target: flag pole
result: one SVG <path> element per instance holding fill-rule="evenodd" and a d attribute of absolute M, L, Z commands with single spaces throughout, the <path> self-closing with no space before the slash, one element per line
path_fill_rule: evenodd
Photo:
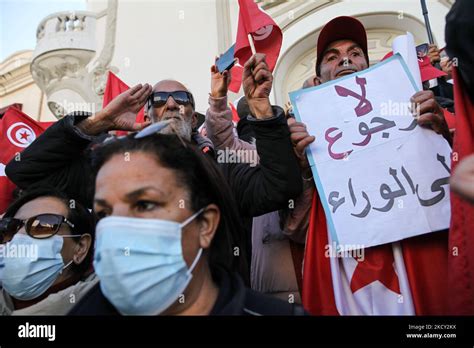
<path fill-rule="evenodd" d="M 434 45 L 434 40 L 430 24 L 426 2 L 426 0 L 420 0 L 426 28 L 430 45 Z M 434 64 L 435 68 L 439 70 L 443 70 L 442 69 L 439 62 L 438 62 Z M 444 98 L 444 94 L 442 88 L 439 88 L 440 96 Z M 435 80 L 438 81 L 438 79 Z"/>
<path fill-rule="evenodd" d="M 422 12 L 424 17 L 425 25 L 427 31 L 429 43 L 432 45 L 433 43 L 434 45 L 434 41 L 432 32 L 429 19 L 427 6 L 426 5 L 426 0 L 420 0 L 421 2 Z"/>
<path fill-rule="evenodd" d="M 249 33 L 248 35 L 248 39 L 252 53 L 252 55 L 255 55 L 256 53 L 256 51 L 252 35 Z"/>

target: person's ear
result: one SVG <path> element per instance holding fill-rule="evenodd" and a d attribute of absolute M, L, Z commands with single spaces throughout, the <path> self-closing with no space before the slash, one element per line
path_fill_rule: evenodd
<path fill-rule="evenodd" d="M 146 122 L 150 122 L 152 121 L 148 114 L 148 109 L 145 105 L 144 112 L 144 121 Z"/>
<path fill-rule="evenodd" d="M 196 112 L 193 112 L 192 119 L 192 127 L 194 130 L 197 126 L 198 121 L 198 117 Z"/>
<path fill-rule="evenodd" d="M 154 122 L 158 122 L 158 118 L 156 114 L 156 110 L 152 107 L 146 107 L 145 105 L 144 114 L 144 120 L 147 121 Z"/>
<path fill-rule="evenodd" d="M 219 225 L 220 219 L 220 210 L 217 205 L 213 204 L 209 204 L 201 214 L 198 221 L 199 227 L 199 242 L 201 248 L 206 249 L 210 246 Z"/>
<path fill-rule="evenodd" d="M 79 240 L 76 244 L 75 251 L 73 257 L 73 262 L 77 265 L 82 263 L 86 257 L 91 246 L 92 240 L 92 238 L 90 234 L 87 233 L 82 235 L 81 236 Z"/>
<path fill-rule="evenodd" d="M 320 78 L 316 75 L 317 76 L 314 76 L 313 82 L 314 86 L 317 86 L 321 84 L 321 82 Z"/>

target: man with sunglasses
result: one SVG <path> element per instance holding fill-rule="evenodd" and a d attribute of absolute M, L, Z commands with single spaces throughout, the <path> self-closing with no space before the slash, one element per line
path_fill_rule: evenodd
<path fill-rule="evenodd" d="M 191 141 L 192 130 L 196 128 L 197 118 L 194 112 L 195 106 L 192 94 L 179 82 L 170 80 L 165 80 L 156 84 L 152 93 L 148 99 L 146 105 L 148 117 L 154 122 L 172 120 L 172 126 L 165 128 L 162 132 L 163 134 L 174 133 Z M 162 91 L 167 85 L 171 89 L 178 88 L 182 90 L 166 91 Z"/>
<path fill-rule="evenodd" d="M 212 143 L 195 132 L 197 120 L 193 97 L 189 90 L 180 82 L 171 80 L 162 80 L 152 87 L 147 84 L 136 86 L 118 96 L 103 109 L 94 115 L 77 113 L 71 114 L 58 121 L 21 153 L 21 161 L 11 161 L 6 168 L 6 175 L 21 188 L 25 188 L 34 183 L 45 183 L 52 184 L 90 206 L 91 198 L 91 184 L 88 177 L 90 170 L 88 155 L 92 143 L 98 141 L 100 135 L 113 130 L 137 131 L 143 129 L 152 123 L 169 120 L 171 124 L 163 131 L 174 133 L 198 145 L 204 153 L 209 153 L 214 156 Z M 288 201 L 301 192 L 302 183 L 299 168 L 294 154 L 289 132 L 282 109 L 270 105 L 269 97 L 273 78 L 263 54 L 256 54 L 245 64 L 243 79 L 244 89 L 251 113 L 248 118 L 256 134 L 258 154 L 260 158 L 260 165 L 252 167 L 247 163 L 221 163 L 220 166 L 232 188 L 243 216 L 256 216 L 288 206 Z M 135 122 L 136 113 L 147 103 L 145 123 L 140 124 Z"/>
<path fill-rule="evenodd" d="M 211 141 L 202 135 L 197 131 L 198 117 L 195 111 L 195 104 L 193 96 L 182 83 L 172 80 L 162 80 L 155 85 L 145 105 L 147 119 L 153 123 L 164 121 L 169 121 L 170 125 L 161 131 L 162 134 L 175 134 L 182 138 L 193 142 L 205 153 L 214 156 L 214 147 Z"/>

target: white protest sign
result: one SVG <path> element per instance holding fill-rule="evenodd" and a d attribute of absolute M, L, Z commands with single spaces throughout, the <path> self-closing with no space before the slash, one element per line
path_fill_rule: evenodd
<path fill-rule="evenodd" d="M 399 53 L 402 57 L 407 65 L 410 72 L 415 82 L 418 89 L 422 90 L 422 85 L 421 76 L 415 43 L 413 35 L 409 32 L 405 35 L 398 36 L 393 40 L 392 44 L 393 54 Z"/>
<path fill-rule="evenodd" d="M 410 99 L 416 92 L 416 85 L 400 55 L 396 55 L 370 68 L 315 87 L 290 93 L 290 97 L 297 119 L 307 125 L 308 133 L 317 137 L 307 152 L 320 199 L 324 207 L 331 236 L 343 250 L 373 246 L 401 240 L 410 237 L 448 228 L 450 219 L 449 180 L 451 158 L 451 148 L 445 139 L 431 130 L 419 127 L 410 111 Z"/>

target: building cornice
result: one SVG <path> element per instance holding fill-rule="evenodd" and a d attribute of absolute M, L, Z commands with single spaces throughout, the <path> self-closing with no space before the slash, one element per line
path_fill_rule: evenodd
<path fill-rule="evenodd" d="M 16 52 L 0 63 L 0 97 L 4 96 L 34 83 L 34 81 L 30 71 L 31 55 L 31 51 L 22 51 Z"/>

